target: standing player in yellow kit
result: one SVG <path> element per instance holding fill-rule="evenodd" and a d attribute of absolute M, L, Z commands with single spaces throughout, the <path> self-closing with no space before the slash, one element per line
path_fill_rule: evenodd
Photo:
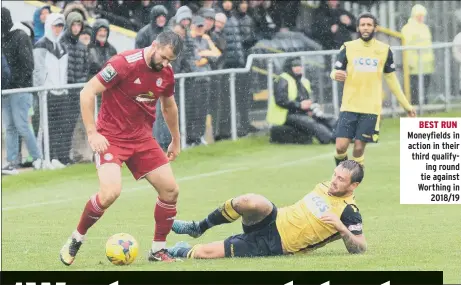
<path fill-rule="evenodd" d="M 398 101 L 407 112 L 410 117 L 416 117 L 415 111 L 406 98 L 395 73 L 395 66 L 392 52 L 389 45 L 374 38 L 378 21 L 371 13 L 362 13 L 357 20 L 357 29 L 360 36 L 357 40 L 345 42 L 341 48 L 330 76 L 333 80 L 344 82 L 344 88 L 339 118 L 335 134 L 336 140 L 336 149 L 335 160 L 337 165 L 342 161 L 348 160 L 347 150 L 351 140 L 355 139 L 352 159 L 362 165 L 364 164 L 364 153 L 366 144 L 371 142 L 378 143 L 379 131 L 379 118 L 382 108 L 382 79 L 383 75 L 391 91 L 396 97 Z"/>

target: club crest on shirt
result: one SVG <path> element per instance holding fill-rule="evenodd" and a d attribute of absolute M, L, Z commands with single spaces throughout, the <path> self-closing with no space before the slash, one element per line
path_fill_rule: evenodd
<path fill-rule="evenodd" d="M 139 102 L 147 102 L 152 103 L 150 102 L 155 102 L 157 99 L 152 91 L 150 91 L 146 94 L 140 94 L 135 97 L 135 100 Z"/>
<path fill-rule="evenodd" d="M 116 70 L 115 70 L 111 64 L 107 64 L 107 66 L 102 70 L 100 74 L 103 79 L 107 82 L 110 82 L 117 74 Z"/>
<path fill-rule="evenodd" d="M 158 78 L 156 82 L 156 86 L 159 87 L 162 85 L 163 79 L 162 78 Z"/>

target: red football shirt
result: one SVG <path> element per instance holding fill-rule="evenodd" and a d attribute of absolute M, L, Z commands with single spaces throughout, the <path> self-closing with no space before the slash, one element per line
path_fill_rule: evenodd
<path fill-rule="evenodd" d="M 108 61 L 103 69 L 96 75 L 100 82 L 107 88 L 102 95 L 102 102 L 97 121 L 97 130 L 111 142 L 141 142 L 152 138 L 153 135 L 152 130 L 155 119 L 156 109 L 156 104 L 160 96 L 164 96 L 168 97 L 174 95 L 174 74 L 171 65 L 164 68 L 159 72 L 152 69 L 148 66 L 144 57 L 144 49 L 137 49 L 126 51 L 114 56 Z"/>

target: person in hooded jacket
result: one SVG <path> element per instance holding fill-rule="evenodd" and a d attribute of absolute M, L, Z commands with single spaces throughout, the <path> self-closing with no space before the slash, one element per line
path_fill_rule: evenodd
<path fill-rule="evenodd" d="M 167 9 L 162 5 L 156 5 L 151 9 L 150 18 L 150 23 L 145 26 L 137 33 L 135 41 L 135 48 L 144 48 L 150 46 L 155 39 L 156 39 L 157 35 L 164 31 L 167 23 L 166 21 L 168 13 Z"/>
<path fill-rule="evenodd" d="M 33 18 L 34 36 L 33 44 L 35 44 L 38 40 L 44 36 L 44 27 L 47 16 L 51 13 L 51 9 L 49 5 L 45 5 L 35 10 Z"/>
<path fill-rule="evenodd" d="M 66 47 L 60 43 L 59 39 L 62 35 L 65 24 L 64 14 L 52 13 L 47 18 L 45 25 L 45 36 L 35 43 L 34 50 L 34 67 L 33 78 L 34 86 L 61 86 L 67 84 L 68 54 Z M 69 162 L 69 153 L 68 144 L 62 144 L 62 131 L 67 125 L 63 119 L 66 118 L 69 105 L 68 89 L 52 89 L 54 90 L 44 91 L 47 97 L 47 107 L 49 127 L 49 145 L 51 164 L 52 168 L 64 168 L 65 164 Z M 38 125 L 33 127 L 38 129 Z"/>
<path fill-rule="evenodd" d="M 109 22 L 105 19 L 100 18 L 96 20 L 93 25 L 93 29 L 92 34 L 91 41 L 88 47 L 89 49 L 89 74 L 88 79 L 92 78 L 95 75 L 100 71 L 105 63 L 112 57 L 118 53 L 114 46 L 109 43 L 108 40 L 110 33 L 110 26 Z"/>
<path fill-rule="evenodd" d="M 61 44 L 67 49 L 68 55 L 68 67 L 67 72 L 69 84 L 86 82 L 89 73 L 88 50 L 86 46 L 78 40 L 83 29 L 84 19 L 82 15 L 78 12 L 71 12 L 67 15 L 66 22 L 66 28 L 60 40 Z M 73 134 L 80 112 L 80 89 L 69 89 L 68 100 L 69 98 L 68 105 L 61 108 L 67 108 L 67 113 L 63 119 L 66 125 L 62 131 L 62 146 L 66 152 L 71 149 L 73 138 Z M 71 159 L 66 157 L 65 161 L 60 161 L 65 164 L 72 163 Z"/>
<path fill-rule="evenodd" d="M 137 7 L 134 9 L 133 16 L 134 21 L 136 28 L 137 32 L 138 31 L 143 27 L 151 22 L 151 11 L 154 5 L 150 0 L 141 0 Z"/>
<path fill-rule="evenodd" d="M 21 93 L 2 96 L 2 111 L 3 121 L 6 131 L 6 141 L 7 163 L 2 169 L 2 174 L 18 174 L 17 166 L 19 162 L 19 135 L 24 139 L 30 155 L 33 157 L 33 165 L 36 169 L 41 168 L 41 154 L 33 131 L 29 128 L 28 121 L 28 113 L 32 105 L 33 98 L 31 93 Z M 32 74 L 34 67 L 33 51 L 31 39 L 22 29 L 16 29 L 13 24 L 10 11 L 6 8 L 2 6 L 1 17 L 1 27 L 2 67 L 6 63 L 10 70 L 10 78 L 7 86 L 4 86 L 3 77 L 3 67 L 2 70 L 2 89 L 6 88 L 11 89 L 32 87 Z"/>
<path fill-rule="evenodd" d="M 435 66 L 435 57 L 433 49 L 425 49 L 421 50 L 408 50 L 406 51 L 408 59 L 410 72 L 411 100 L 411 104 L 415 105 L 419 103 L 419 51 L 421 55 L 422 65 L 423 83 L 424 91 L 422 104 L 428 104 L 428 99 L 429 89 L 431 82 L 431 76 L 434 72 Z M 425 18 L 427 15 L 427 11 L 425 7 L 419 4 L 413 6 L 411 12 L 411 16 L 408 21 L 402 28 L 401 32 L 405 39 L 405 44 L 408 46 L 423 46 L 427 47 L 432 45 L 432 35 L 429 27 L 425 22 Z"/>
<path fill-rule="evenodd" d="M 340 48 L 344 42 L 351 41 L 352 39 L 352 33 L 356 32 L 356 21 L 354 16 L 340 6 L 340 1 L 336 0 L 323 0 L 315 11 L 312 29 L 313 37 L 322 45 L 324 50 L 335 50 Z"/>
<path fill-rule="evenodd" d="M 311 97 L 311 90 L 310 83 L 302 74 L 302 66 L 300 58 L 288 58 L 284 64 L 284 73 L 282 73 L 274 87 L 274 98 L 269 99 L 269 105 L 267 115 L 267 121 L 274 126 L 289 126 L 304 134 L 314 136 L 322 144 L 334 143 L 334 130 L 337 121 L 334 117 L 323 114 L 318 105 L 314 103 Z"/>

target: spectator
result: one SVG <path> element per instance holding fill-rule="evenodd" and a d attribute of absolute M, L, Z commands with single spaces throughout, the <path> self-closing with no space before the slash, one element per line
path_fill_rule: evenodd
<path fill-rule="evenodd" d="M 213 30 L 215 19 L 216 13 L 214 9 L 212 8 L 202 8 L 198 11 L 198 15 L 204 18 L 205 20 L 205 26 L 204 24 L 205 29 L 205 33 L 209 35 L 210 36 Z"/>
<path fill-rule="evenodd" d="M 46 5 L 36 9 L 34 13 L 34 19 L 33 23 L 34 31 L 34 39 L 33 44 L 35 44 L 38 40 L 44 36 L 44 26 L 47 16 L 51 13 L 51 9 L 49 5 Z"/>
<path fill-rule="evenodd" d="M 77 12 L 82 16 L 83 20 L 83 22 L 87 22 L 90 16 L 85 6 L 79 1 L 74 1 L 72 2 L 67 2 L 62 12 L 63 15 L 66 20 L 68 16 L 71 12 Z"/>
<path fill-rule="evenodd" d="M 88 11 L 89 16 L 93 18 L 99 18 L 100 15 L 96 12 L 97 4 L 97 0 L 85 0 L 81 1 L 86 10 L 87 11 Z"/>
<path fill-rule="evenodd" d="M 34 40 L 34 36 L 35 36 L 34 32 L 33 23 L 32 21 L 25 21 L 19 22 L 14 23 L 12 30 L 20 29 L 24 31 L 29 37 L 32 43 Z M 18 144 L 19 148 L 18 156 L 19 160 L 19 168 L 33 167 L 33 158 L 30 154 L 26 157 L 23 157 L 22 153 L 23 145 L 22 137 L 19 136 Z M 33 95 L 33 103 L 28 113 L 28 125 L 31 130 L 35 135 L 35 132 L 32 123 L 32 119 L 34 115 L 34 105 L 38 105 L 38 98 Z"/>
<path fill-rule="evenodd" d="M 3 120 L 6 130 L 6 144 L 7 160 L 8 164 L 2 168 L 2 174 L 18 174 L 17 170 L 19 147 L 18 141 L 20 135 L 26 143 L 29 153 L 33 158 L 33 165 L 35 169 L 39 169 L 42 165 L 41 154 L 35 137 L 33 132 L 28 125 L 28 113 L 32 105 L 33 98 L 31 93 L 21 93 L 2 96 L 2 110 Z M 10 11 L 6 8 L 2 6 L 1 19 L 2 53 L 2 90 L 4 87 L 4 70 L 10 69 L 10 77 L 5 87 L 10 88 L 26 88 L 32 86 L 32 73 L 34 69 L 34 64 L 31 38 L 22 29 L 14 29 Z M 5 74 L 7 79 L 9 74 Z"/>
<path fill-rule="evenodd" d="M 133 16 L 134 11 L 135 7 L 138 3 L 138 1 L 126 1 L 120 0 L 118 1 L 98 1 L 98 5 L 95 11 L 101 15 L 101 17 L 107 19 L 111 24 L 122 27 L 126 29 L 132 30 L 136 30 L 136 25 Z"/>
<path fill-rule="evenodd" d="M 256 43 L 256 38 L 255 33 L 254 22 L 252 18 L 248 14 L 248 1 L 239 1 L 238 3 L 236 17 L 239 22 L 242 36 L 242 45 L 245 55 L 245 63 L 248 56 L 250 48 Z"/>
<path fill-rule="evenodd" d="M 157 35 L 164 31 L 168 12 L 164 6 L 160 5 L 156 5 L 151 9 L 150 18 L 150 22 L 139 31 L 136 36 L 135 43 L 135 48 L 144 48 L 150 46 L 155 39 L 156 39 Z"/>
<path fill-rule="evenodd" d="M 195 47 L 194 42 L 191 37 L 190 32 L 190 27 L 192 19 L 192 12 L 188 6 L 181 6 L 177 11 L 174 17 L 172 17 L 169 23 L 170 28 L 174 27 L 177 22 L 179 24 L 185 29 L 186 33 L 184 39 L 184 49 L 181 56 L 183 61 L 183 68 L 182 72 L 192 72 L 197 70 L 194 63 L 195 55 L 194 56 Z"/>
<path fill-rule="evenodd" d="M 289 1 L 273 1 L 272 13 L 274 20 L 275 25 L 278 27 L 293 31 L 296 27 L 296 22 L 300 9 L 301 0 L 291 0 Z"/>
<path fill-rule="evenodd" d="M 336 124 L 336 119 L 326 116 L 316 107 L 311 98 L 311 94 L 310 82 L 306 79 L 302 77 L 302 66 L 300 58 L 292 58 L 286 60 L 284 64 L 284 72 L 280 76 L 274 90 L 274 100 L 270 98 L 267 116 L 268 122 L 276 126 L 289 126 L 303 133 L 316 137 L 322 144 L 326 144 L 334 142 L 334 128 Z"/>
<path fill-rule="evenodd" d="M 236 17 L 232 1 L 225 1 L 217 3 L 222 6 L 220 8 L 226 16 L 227 20 L 223 30 L 227 47 L 224 58 L 224 68 L 240 68 L 244 67 L 246 63 L 245 58 L 245 54 L 242 43 L 242 33 L 239 21 Z M 249 82 L 249 78 L 247 74 L 236 74 L 236 102 L 239 120 L 237 124 L 238 131 L 238 136 L 241 137 L 245 136 L 250 132 L 249 112 L 250 105 Z M 223 85 L 225 88 L 222 95 L 220 108 L 223 108 L 223 119 L 222 124 L 219 129 L 218 140 L 230 138 L 231 135 L 230 130 L 230 104 L 229 99 L 230 89 L 228 80 L 225 80 Z M 228 114 L 225 118 L 225 114 Z"/>
<path fill-rule="evenodd" d="M 47 18 L 45 25 L 45 36 L 38 41 L 34 47 L 34 72 L 33 76 L 34 86 L 61 86 L 67 84 L 68 56 L 67 49 L 58 41 L 62 35 L 65 24 L 65 20 L 63 14 L 51 13 Z M 50 151 L 51 165 L 55 168 L 62 168 L 66 166 L 60 161 L 64 161 L 68 160 L 69 154 L 65 148 L 61 148 L 62 132 L 66 126 L 64 118 L 67 116 L 68 108 L 64 107 L 69 105 L 68 100 L 68 90 L 58 89 L 46 91 L 48 111 L 49 133 Z"/>
<path fill-rule="evenodd" d="M 254 21 L 255 25 L 255 34 L 258 41 L 261 40 L 266 39 L 270 40 L 275 34 L 279 30 L 273 18 L 272 17 L 269 9 L 271 8 L 271 1 L 250 1 L 250 8 L 248 12 Z"/>
<path fill-rule="evenodd" d="M 223 32 L 227 19 L 226 15 L 223 13 L 217 13 L 215 16 L 214 27 L 211 31 L 211 35 L 210 35 L 213 41 L 216 46 L 221 52 L 221 56 L 219 60 L 213 69 L 223 69 L 224 65 L 224 61 L 225 57 L 224 53 L 226 52 L 227 48 L 227 44 L 225 36 Z"/>
<path fill-rule="evenodd" d="M 68 57 L 67 82 L 70 84 L 87 82 L 89 73 L 88 48 L 78 40 L 83 29 L 84 22 L 81 14 L 77 12 L 71 12 L 67 15 L 66 22 L 66 29 L 60 41 L 63 46 L 67 51 Z M 63 118 L 61 118 L 63 127 L 61 141 L 61 148 L 66 154 L 70 154 L 73 138 L 73 133 L 76 126 L 77 120 L 80 114 L 80 89 L 70 89 L 67 96 L 67 100 L 64 105 L 61 106 L 61 109 L 66 111 Z M 63 155 L 61 162 L 66 165 L 72 163 L 70 157 Z"/>
<path fill-rule="evenodd" d="M 9 67 L 9 65 L 4 54 L 2 53 L 2 60 L 1 64 L 2 68 L 1 83 L 1 88 L 2 90 L 9 89 L 9 85 L 11 78 L 11 71 Z"/>
<path fill-rule="evenodd" d="M 88 47 L 91 41 L 91 38 L 93 31 L 91 26 L 87 24 L 84 24 L 84 26 L 79 36 L 79 41 L 82 43 L 87 47 Z"/>
<path fill-rule="evenodd" d="M 117 50 L 108 42 L 108 40 L 110 33 L 110 27 L 109 22 L 105 19 L 97 19 L 93 25 L 91 41 L 89 47 L 89 78 L 91 78 L 99 72 L 104 64 L 113 56 L 117 54 Z"/>
<path fill-rule="evenodd" d="M 141 0 L 138 7 L 135 8 L 134 13 L 134 18 L 136 26 L 136 30 L 138 30 L 138 31 L 143 27 L 151 23 L 152 16 L 151 15 L 151 11 L 154 5 L 153 4 L 150 0 Z M 167 12 L 166 15 L 168 14 Z"/>
<path fill-rule="evenodd" d="M 403 27 L 401 31 L 405 39 L 405 44 L 409 46 L 432 46 L 432 35 L 430 29 L 425 23 L 425 16 L 427 15 L 427 11 L 425 7 L 417 3 L 412 9 L 411 16 L 409 19 L 407 24 Z M 419 78 L 418 80 L 419 72 L 419 61 L 418 50 L 408 50 L 407 53 L 410 72 L 411 98 L 411 104 L 415 105 L 419 104 Z M 426 49 L 420 50 L 423 68 L 422 68 L 424 92 L 423 96 L 424 104 L 428 104 L 428 92 L 431 81 L 431 76 L 434 71 L 434 51 L 431 49 Z"/>
<path fill-rule="evenodd" d="M 214 98 L 207 98 L 210 94 L 210 86 L 211 77 L 198 77 L 194 79 L 192 90 L 195 90 L 188 97 L 187 114 L 186 114 L 188 126 L 187 135 L 187 145 L 194 145 L 207 144 L 204 137 L 206 128 L 206 118 L 208 111 L 208 100 Z M 194 16 L 191 35 L 194 40 L 196 58 L 195 63 L 199 72 L 211 71 L 210 61 L 215 62 L 221 53 L 216 47 L 210 37 L 205 32 L 205 19 L 200 16 Z"/>
<path fill-rule="evenodd" d="M 322 1 L 319 7 L 315 11 L 312 31 L 314 39 L 318 41 L 322 45 L 324 50 L 337 50 L 341 47 L 343 43 L 352 40 L 351 32 L 356 32 L 355 18 L 352 14 L 341 8 L 338 0 L 329 0 L 327 1 Z"/>
<path fill-rule="evenodd" d="M 110 33 L 110 26 L 109 22 L 105 19 L 97 19 L 93 24 L 93 31 L 92 35 L 91 42 L 88 48 L 89 50 L 89 79 L 96 75 L 102 68 L 105 63 L 112 57 L 117 54 L 117 50 L 108 41 Z M 97 96 L 97 109 L 101 104 L 102 96 Z"/>

